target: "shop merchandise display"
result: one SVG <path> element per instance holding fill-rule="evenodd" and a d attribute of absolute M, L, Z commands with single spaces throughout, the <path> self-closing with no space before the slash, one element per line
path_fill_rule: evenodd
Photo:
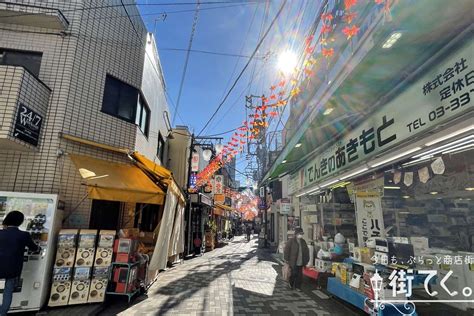
<path fill-rule="evenodd" d="M 113 295 L 126 295 L 129 301 L 140 290 L 141 286 L 145 287 L 146 285 L 148 258 L 138 253 L 138 247 L 137 239 L 128 237 L 123 239 L 123 237 L 116 240 L 114 244 L 114 261 L 112 264 L 111 281 L 108 285 L 106 294 Z"/>
<path fill-rule="evenodd" d="M 73 269 L 77 247 L 77 238 L 79 230 L 77 229 L 62 229 L 59 233 L 58 238 L 55 263 L 54 264 L 51 289 L 48 306 L 62 306 L 68 304 L 71 291 Z"/>
<path fill-rule="evenodd" d="M 68 304 L 70 305 L 86 303 L 88 298 L 90 283 L 91 271 L 91 267 L 75 267 L 74 272 L 73 279 L 71 287 L 71 292 Z"/>
<path fill-rule="evenodd" d="M 92 280 L 91 281 L 89 294 L 87 302 L 91 303 L 95 303 L 104 301 L 109 277 L 109 267 L 97 266 L 93 268 Z"/>
<path fill-rule="evenodd" d="M 109 230 L 101 230 L 99 234 L 99 238 L 96 252 L 95 256 L 94 267 L 109 267 L 112 262 L 113 250 L 115 235 L 115 231 Z"/>
<path fill-rule="evenodd" d="M 79 235 L 78 246 L 75 264 L 76 267 L 92 267 L 94 263 L 95 248 L 96 244 L 97 234 L 97 230 L 89 230 L 81 229 Z"/>
<path fill-rule="evenodd" d="M 54 266 L 58 268 L 61 267 L 68 267 L 70 268 L 74 266 L 75 259 L 77 247 L 77 239 L 78 229 L 62 229 L 59 233 L 56 253 L 56 257 Z"/>
<path fill-rule="evenodd" d="M 73 305 L 78 304 L 102 302 L 105 298 L 105 294 L 108 282 L 113 250 L 115 235 L 115 231 L 109 230 L 103 230 L 99 232 L 95 230 L 64 229 L 60 231 L 58 238 L 57 251 L 55 265 L 53 273 L 50 298 L 48 305 L 52 306 Z"/>

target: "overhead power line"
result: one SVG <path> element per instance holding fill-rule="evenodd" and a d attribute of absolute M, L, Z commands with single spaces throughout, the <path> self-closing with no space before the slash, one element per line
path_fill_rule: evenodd
<path fill-rule="evenodd" d="M 227 53 L 217 52 L 202 50 L 197 50 L 191 49 L 190 52 L 194 53 L 198 53 L 215 55 L 233 57 L 246 58 L 250 58 L 250 56 L 246 55 Z M 177 51 L 188 52 L 188 49 L 178 48 L 161 48 L 158 50 L 163 51 Z M 267 58 L 268 54 L 264 56 L 257 56 L 253 58 L 263 59 Z"/>
<path fill-rule="evenodd" d="M 174 116 L 173 114 L 172 124 L 174 124 L 179 107 L 183 88 L 187 70 L 191 50 L 194 36 L 196 29 L 197 24 L 199 15 L 200 4 L 199 0 L 198 0 L 195 11 L 190 37 L 187 50 L 186 52 L 186 56 L 182 75 L 178 93 L 175 111 Z"/>
<path fill-rule="evenodd" d="M 288 0 L 285 0 L 281 5 L 279 10 L 275 16 L 254 50 L 249 59 L 241 71 L 231 87 L 224 98 L 219 105 L 210 118 L 198 134 L 199 137 L 202 133 L 206 128 L 218 112 L 229 96 L 246 70 L 255 56 L 267 35 L 268 35 L 273 26 L 280 15 Z"/>
<path fill-rule="evenodd" d="M 114 4 L 99 6 L 84 7 L 72 9 L 68 9 L 60 10 L 61 13 L 82 11 L 104 9 L 120 7 L 137 6 L 169 6 L 192 5 L 196 5 L 196 2 L 176 2 L 174 3 L 148 3 L 138 4 L 134 3 Z M 247 1 L 243 0 L 241 1 L 235 0 L 237 1 L 214 1 L 200 2 L 201 5 L 228 4 L 226 7 L 231 7 L 235 6 L 255 4 L 259 3 L 259 0 L 251 1 Z M 18 14 L 4 15 L 0 17 L 0 20 L 6 18 L 27 16 L 38 15 L 38 13 L 22 13 Z M 195 10 L 183 10 L 179 11 L 174 11 L 157 13 L 159 14 L 168 13 L 166 14 L 175 13 L 188 12 L 192 12 Z M 203 10 L 207 10 L 212 9 L 223 8 L 224 6 L 214 7 L 200 9 Z M 128 15 L 122 17 L 129 17 L 142 16 L 140 15 L 132 15 L 128 14 Z M 45 9 L 56 9 L 58 8 L 42 7 Z"/>

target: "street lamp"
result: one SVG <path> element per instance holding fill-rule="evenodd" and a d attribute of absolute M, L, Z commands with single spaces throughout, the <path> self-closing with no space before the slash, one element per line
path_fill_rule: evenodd
<path fill-rule="evenodd" d="M 219 154 L 223 151 L 224 146 L 221 144 L 216 144 L 215 147 L 216 153 Z"/>
<path fill-rule="evenodd" d="M 209 161 L 211 159 L 212 155 L 212 151 L 210 149 L 206 149 L 204 150 L 203 150 L 202 154 L 205 161 Z"/>
<path fill-rule="evenodd" d="M 377 269 L 375 273 L 370 279 L 370 282 L 372 286 L 372 288 L 374 292 L 375 302 L 376 307 L 377 309 L 379 304 L 378 302 L 380 293 L 382 290 L 383 282 L 383 278 L 379 275 Z"/>

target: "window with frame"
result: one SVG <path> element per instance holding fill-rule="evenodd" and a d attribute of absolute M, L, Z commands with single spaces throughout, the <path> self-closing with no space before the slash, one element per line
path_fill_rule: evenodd
<path fill-rule="evenodd" d="M 136 116 L 135 123 L 140 129 L 147 138 L 149 133 L 149 132 L 150 110 L 144 99 L 143 95 L 139 95 L 137 105 L 136 112 Z"/>
<path fill-rule="evenodd" d="M 136 121 L 137 104 L 139 101 L 139 90 L 120 80 L 109 75 L 107 75 L 104 89 L 104 93 L 102 105 L 102 112 L 106 113 L 132 123 Z"/>
<path fill-rule="evenodd" d="M 163 162 L 164 156 L 164 149 L 165 143 L 164 139 L 159 131 L 158 136 L 158 143 L 157 152 L 157 156 L 160 160 L 162 164 L 164 164 L 164 160 Z"/>
<path fill-rule="evenodd" d="M 40 67 L 41 67 L 42 53 L 38 52 L 12 50 L 0 48 L 0 64 L 4 65 L 19 66 L 23 67 L 33 74 L 34 76 L 39 77 Z"/>

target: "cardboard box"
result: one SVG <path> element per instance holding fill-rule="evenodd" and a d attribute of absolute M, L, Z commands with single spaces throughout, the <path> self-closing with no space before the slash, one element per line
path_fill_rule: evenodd
<path fill-rule="evenodd" d="M 139 235 L 138 240 L 143 243 L 148 244 L 154 244 L 156 241 L 156 236 L 154 232 L 139 232 Z"/>
<path fill-rule="evenodd" d="M 126 229 L 121 229 L 119 233 L 119 237 L 122 238 L 138 238 L 140 233 L 138 228 L 130 228 Z"/>
<path fill-rule="evenodd" d="M 373 248 L 361 247 L 360 250 L 361 258 L 360 262 L 368 264 L 372 264 L 374 263 L 372 259 L 375 253 L 375 249 Z"/>

